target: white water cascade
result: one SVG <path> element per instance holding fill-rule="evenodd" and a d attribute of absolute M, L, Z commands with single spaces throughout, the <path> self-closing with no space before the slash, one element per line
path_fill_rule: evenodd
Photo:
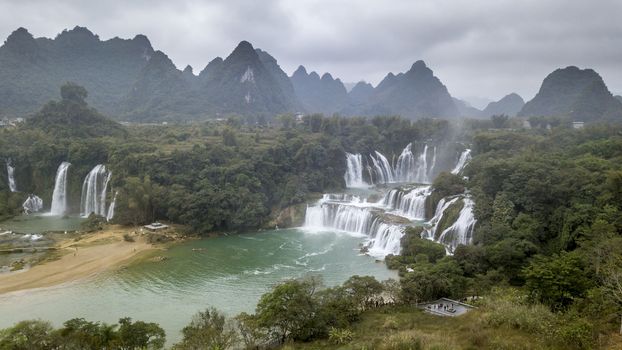
<path fill-rule="evenodd" d="M 471 244 L 473 231 L 476 221 L 473 212 L 474 202 L 468 196 L 463 198 L 464 205 L 456 221 L 449 227 L 444 230 L 439 236 L 438 241 L 444 244 L 450 253 L 453 253 L 456 247 L 461 244 L 464 245 Z"/>
<path fill-rule="evenodd" d="M 426 173 L 427 178 L 428 179 L 426 179 L 428 183 L 431 183 L 433 180 L 434 171 L 436 166 L 437 152 L 437 147 L 434 147 L 433 150 L 433 155 L 431 165 L 428 170 L 427 175 Z"/>
<path fill-rule="evenodd" d="M 108 211 L 106 216 L 106 220 L 109 221 L 113 219 L 114 217 L 114 215 L 116 203 L 118 192 L 115 192 L 115 194 L 112 201 L 109 206 Z"/>
<path fill-rule="evenodd" d="M 365 188 L 370 186 L 363 180 L 363 165 L 362 158 L 361 154 L 352 154 L 346 152 L 346 160 L 347 168 L 346 172 L 344 176 L 346 187 L 351 188 Z"/>
<path fill-rule="evenodd" d="M 371 162 L 369 170 L 372 179 L 372 183 L 378 184 L 395 183 L 395 178 L 394 169 L 393 169 L 385 156 L 379 152 L 375 150 L 375 155 L 370 155 Z"/>
<path fill-rule="evenodd" d="M 433 217 L 426 222 L 426 204 L 432 193 L 432 186 L 423 184 L 429 184 L 433 178 L 437 161 L 437 148 L 426 145 L 418 156 L 412 153 L 412 144 L 407 144 L 393 165 L 383 154 L 377 151 L 367 157 L 358 154 L 346 153 L 346 171 L 344 178 L 347 187 L 368 188 L 356 193 L 374 192 L 369 198 L 374 198 L 371 202 L 365 197 L 346 193 L 342 194 L 326 194 L 316 203 L 307 207 L 303 228 L 312 232 L 331 231 L 340 231 L 367 238 L 362 252 L 381 259 L 390 254 L 399 254 L 401 240 L 407 226 L 425 226 L 421 236 L 445 245 L 447 252 L 451 255 L 459 244 L 471 244 L 476 221 L 473 215 L 473 200 L 466 194 L 443 198 L 439 201 Z M 458 204 L 462 206 L 454 222 L 448 222 L 446 217 L 448 208 Z M 468 149 L 461 154 L 459 163 L 455 166 L 459 173 L 471 157 Z M 369 189 L 375 185 L 398 183 L 399 187 L 388 185 Z M 369 173 L 368 181 L 363 177 L 365 167 Z"/>
<path fill-rule="evenodd" d="M 373 204 L 369 204 L 358 197 L 341 197 L 345 200 L 340 200 L 340 195 L 326 195 L 314 205 L 308 206 L 306 211 L 304 228 L 308 230 L 317 231 L 336 230 L 367 237 L 366 246 L 368 254 L 378 258 L 383 258 L 389 254 L 399 254 L 400 248 L 400 240 L 404 233 L 404 226 L 385 222 L 382 218 L 383 210 Z"/>
<path fill-rule="evenodd" d="M 452 171 L 450 172 L 453 174 L 459 174 L 464 168 L 471 159 L 471 150 L 469 149 L 465 149 L 461 154 L 459 159 L 456 165 Z"/>
<path fill-rule="evenodd" d="M 419 156 L 415 156 L 412 151 L 412 143 L 409 143 L 403 150 L 395 163 L 393 168 L 386 157 L 377 151 L 369 157 L 371 161 L 368 164 L 368 170 L 373 184 L 408 183 L 430 183 L 431 176 L 436 163 L 436 147 L 433 148 L 433 155 L 431 164 L 428 161 L 428 152 L 429 148 L 427 143 Z"/>
<path fill-rule="evenodd" d="M 39 197 L 33 194 L 30 194 L 28 198 L 25 201 L 22 206 L 24 213 L 28 215 L 29 214 L 33 213 L 38 212 L 43 208 L 43 200 Z"/>
<path fill-rule="evenodd" d="M 427 222 L 427 228 L 423 231 L 422 236 L 427 239 L 435 241 L 444 244 L 449 254 L 453 253 L 456 247 L 461 244 L 466 245 L 472 243 L 472 236 L 476 221 L 473 212 L 474 203 L 472 199 L 468 196 L 459 196 L 441 199 L 437 205 L 434 217 Z M 463 202 L 463 206 L 455 222 L 441 232 L 439 232 L 439 225 L 448 208 L 461 199 Z"/>
<path fill-rule="evenodd" d="M 379 203 L 388 209 L 392 215 L 393 214 L 405 217 L 412 220 L 422 221 L 426 219 L 426 207 L 425 205 L 427 197 L 432 193 L 430 186 L 425 186 L 423 187 L 418 187 L 411 190 L 393 189 L 386 193 Z"/>
<path fill-rule="evenodd" d="M 17 188 L 14 176 L 14 172 L 15 168 L 13 167 L 10 159 L 7 159 L 6 161 L 7 175 L 9 188 L 11 192 L 17 192 Z"/>
<path fill-rule="evenodd" d="M 107 186 L 112 174 L 108 171 L 104 165 L 100 164 L 94 167 L 85 178 L 82 188 L 80 212 L 82 217 L 86 217 L 93 213 L 106 217 L 106 196 Z"/>
<path fill-rule="evenodd" d="M 55 184 L 52 197 L 51 210 L 51 215 L 62 215 L 66 214 L 67 210 L 67 175 L 68 169 L 71 164 L 67 162 L 62 162 L 58 168 L 55 179 Z"/>

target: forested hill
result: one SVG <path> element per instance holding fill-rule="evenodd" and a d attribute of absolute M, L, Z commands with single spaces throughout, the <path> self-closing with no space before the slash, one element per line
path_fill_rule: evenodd
<path fill-rule="evenodd" d="M 555 70 L 545 78 L 537 95 L 530 101 L 526 103 L 517 115 L 526 117 L 549 116 L 566 117 L 575 121 L 591 122 L 596 121 L 622 121 L 622 103 L 611 94 L 600 75 L 592 69 L 580 69 L 573 66 L 564 68 Z"/>
<path fill-rule="evenodd" d="M 58 138 L 93 138 L 106 136 L 123 137 L 127 135 L 127 131 L 119 124 L 107 118 L 94 109 L 89 107 L 85 100 L 89 94 L 85 88 L 73 83 L 66 83 L 61 87 L 60 92 L 61 100 L 57 101 L 51 101 L 44 105 L 40 111 L 36 113 L 34 117 L 28 120 L 28 125 L 33 128 L 42 130 L 51 136 Z"/>
<path fill-rule="evenodd" d="M 145 36 L 139 35 L 130 40 L 115 38 L 102 42 L 97 35 L 82 27 L 76 27 L 71 30 L 65 30 L 53 39 L 43 38 L 34 38 L 25 28 L 19 28 L 8 37 L 0 49 L 0 114 L 13 115 L 21 115 L 35 112 L 39 107 L 57 95 L 58 88 L 67 81 L 73 81 L 85 87 L 90 93 L 89 102 L 95 107 L 105 113 L 112 114 L 118 112 L 115 108 L 128 92 L 154 52 L 149 41 Z"/>

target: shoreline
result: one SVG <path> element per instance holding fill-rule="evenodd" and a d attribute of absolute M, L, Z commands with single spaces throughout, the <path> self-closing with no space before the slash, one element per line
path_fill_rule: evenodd
<path fill-rule="evenodd" d="M 51 287 L 80 280 L 139 261 L 149 253 L 162 249 L 148 242 L 144 236 L 134 235 L 135 242 L 128 242 L 123 239 L 123 235 L 134 231 L 120 226 L 111 226 L 105 230 L 85 235 L 78 241 L 71 239 L 61 241 L 55 244 L 62 256 L 58 259 L 38 264 L 26 270 L 21 270 L 0 274 L 0 295 L 33 289 Z"/>

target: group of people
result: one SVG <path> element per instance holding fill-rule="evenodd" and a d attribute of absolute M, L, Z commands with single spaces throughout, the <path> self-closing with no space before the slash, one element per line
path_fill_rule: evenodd
<path fill-rule="evenodd" d="M 431 310 L 448 312 L 453 313 L 457 310 L 454 309 L 454 304 L 452 303 L 447 304 L 443 303 L 441 303 L 435 304 L 437 303 L 429 305 L 426 307 Z"/>

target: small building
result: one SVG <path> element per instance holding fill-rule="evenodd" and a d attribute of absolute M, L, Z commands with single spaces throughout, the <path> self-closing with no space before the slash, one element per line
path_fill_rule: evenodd
<path fill-rule="evenodd" d="M 584 125 L 585 123 L 581 121 L 575 121 L 573 122 L 572 123 L 572 127 L 575 129 L 580 129 L 584 128 Z"/>
<path fill-rule="evenodd" d="M 165 230 L 170 226 L 162 224 L 158 222 L 155 222 L 148 225 L 146 225 L 143 227 L 149 231 L 154 232 Z"/>
<path fill-rule="evenodd" d="M 461 315 L 477 307 L 462 302 L 446 298 L 441 298 L 435 301 L 421 304 L 418 306 L 426 312 L 431 314 L 440 316 L 453 317 Z"/>

